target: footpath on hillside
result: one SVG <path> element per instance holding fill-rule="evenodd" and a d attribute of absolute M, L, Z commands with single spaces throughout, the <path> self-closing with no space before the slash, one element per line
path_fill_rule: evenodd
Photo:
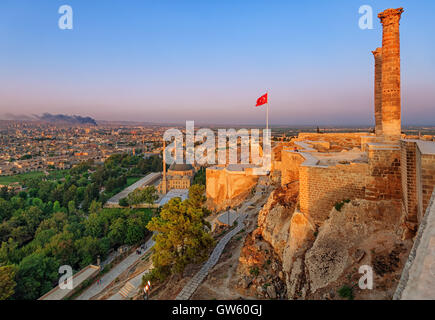
<path fill-rule="evenodd" d="M 151 237 L 144 245 L 145 249 L 139 255 L 135 251 L 119 263 L 112 269 L 102 277 L 100 283 L 96 282 L 93 284 L 74 300 L 90 300 L 94 297 L 102 292 L 119 276 L 126 270 L 143 257 L 153 247 L 154 243 Z"/>

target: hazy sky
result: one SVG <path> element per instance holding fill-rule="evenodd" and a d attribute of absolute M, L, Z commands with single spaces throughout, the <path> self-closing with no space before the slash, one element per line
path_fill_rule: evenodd
<path fill-rule="evenodd" d="M 268 89 L 270 97 L 270 120 L 272 124 L 346 125 L 373 124 L 373 77 L 374 61 L 371 51 L 381 46 L 382 29 L 376 14 L 387 8 L 405 7 L 401 22 L 402 74 L 402 124 L 435 124 L 435 18 L 435 1 L 431 0 L 328 0 L 283 1 L 227 0 L 122 0 L 0 0 L 0 114 L 57 113 L 78 114 L 102 120 L 130 120 L 164 122 L 192 120 L 204 123 L 253 124 L 264 123 L 265 108 L 254 108 L 255 100 Z M 358 26 L 359 6 L 369 4 L 374 9 L 374 30 L 361 30 Z M 74 12 L 74 30 L 58 29 L 59 6 L 69 4 Z"/>

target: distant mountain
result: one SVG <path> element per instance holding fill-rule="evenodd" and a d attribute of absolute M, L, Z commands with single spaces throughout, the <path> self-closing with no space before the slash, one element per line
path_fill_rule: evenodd
<path fill-rule="evenodd" d="M 58 114 L 54 115 L 49 113 L 45 113 L 40 116 L 36 115 L 35 116 L 38 120 L 50 122 L 58 122 L 74 124 L 88 124 L 97 125 L 97 123 L 93 118 L 89 117 L 85 117 L 74 115 L 70 115 Z"/>

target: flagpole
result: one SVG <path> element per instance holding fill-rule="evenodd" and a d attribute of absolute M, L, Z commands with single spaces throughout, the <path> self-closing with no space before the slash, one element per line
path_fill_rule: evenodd
<path fill-rule="evenodd" d="M 268 130 L 269 118 L 269 100 L 268 91 L 266 92 L 267 94 L 267 99 L 266 114 L 266 130 Z"/>

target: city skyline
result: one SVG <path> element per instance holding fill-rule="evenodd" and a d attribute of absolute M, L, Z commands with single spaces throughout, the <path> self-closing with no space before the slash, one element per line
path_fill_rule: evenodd
<path fill-rule="evenodd" d="M 74 11 L 74 30 L 60 30 L 57 25 L 60 15 L 57 11 L 64 2 L 3 1 L 0 5 L 0 64 L 2 71 L 0 82 L 0 114 L 77 114 L 101 120 L 118 120 L 160 123 L 182 123 L 186 120 L 194 120 L 198 123 L 215 123 L 255 125 L 264 123 L 266 110 L 254 107 L 256 99 L 268 89 L 270 98 L 270 125 L 341 125 L 346 126 L 373 125 L 373 81 L 374 61 L 370 51 L 380 47 L 381 25 L 376 15 L 384 8 L 406 6 L 401 22 L 402 84 L 403 125 L 433 125 L 435 92 L 429 87 L 435 80 L 435 45 L 427 40 L 423 31 L 435 27 L 429 16 L 435 6 L 431 1 L 406 2 L 386 1 L 343 1 L 324 3 L 316 1 L 300 4 L 281 1 L 266 2 L 262 1 L 238 2 L 203 3 L 194 1 L 179 3 L 168 1 L 156 3 L 131 1 L 130 6 L 117 1 L 109 7 L 77 1 L 69 2 Z M 361 30 L 358 26 L 360 5 L 370 5 L 373 9 L 373 30 Z"/>

